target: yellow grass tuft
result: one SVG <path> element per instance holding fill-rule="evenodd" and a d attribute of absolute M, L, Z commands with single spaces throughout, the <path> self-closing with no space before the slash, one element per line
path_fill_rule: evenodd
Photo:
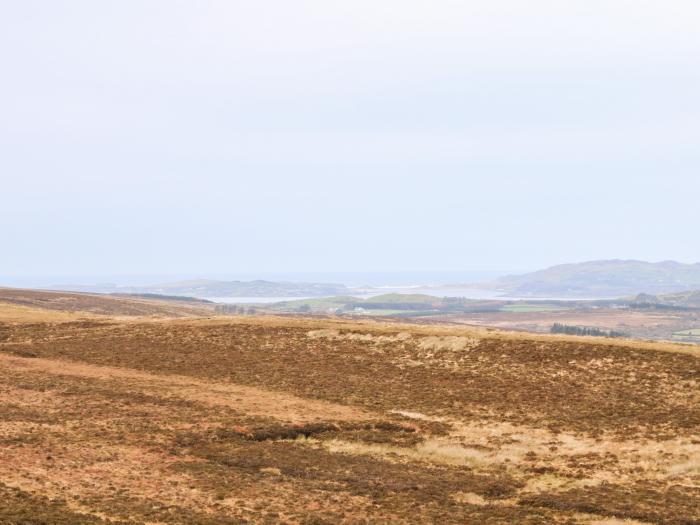
<path fill-rule="evenodd" d="M 419 343 L 419 348 L 426 350 L 445 350 L 458 352 L 459 351 L 469 350 L 475 347 L 480 343 L 480 339 L 471 337 L 459 336 L 429 336 L 422 339 Z"/>
<path fill-rule="evenodd" d="M 328 440 L 319 444 L 331 452 L 359 455 L 369 455 L 386 459 L 395 459 L 400 458 L 412 461 L 420 461 L 455 466 L 475 466 L 483 463 L 486 457 L 484 453 L 455 444 L 436 439 L 429 439 L 413 447 L 401 447 L 384 444 L 372 444 L 339 440 Z"/>
<path fill-rule="evenodd" d="M 459 503 L 480 506 L 484 506 L 488 504 L 487 500 L 486 500 L 481 496 L 477 494 L 470 492 L 457 492 L 459 493 L 452 494 L 452 498 Z"/>
<path fill-rule="evenodd" d="M 312 339 L 342 340 L 364 342 L 372 343 L 376 344 L 398 342 L 405 341 L 411 339 L 411 334 L 406 332 L 402 332 L 395 335 L 379 335 L 368 333 L 342 333 L 338 330 L 334 329 L 321 329 L 308 331 L 307 336 Z"/>

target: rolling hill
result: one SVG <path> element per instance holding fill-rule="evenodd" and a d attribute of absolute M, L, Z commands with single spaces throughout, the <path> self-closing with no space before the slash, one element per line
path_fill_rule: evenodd
<path fill-rule="evenodd" d="M 516 295 L 526 297 L 592 297 L 609 298 L 633 295 L 641 293 L 654 294 L 666 294 L 700 289 L 700 263 L 686 264 L 673 261 L 665 261 L 656 263 L 633 260 L 605 260 L 559 265 L 531 273 L 503 277 L 493 282 L 481 285 L 482 288 L 497 290 L 509 295 Z"/>
<path fill-rule="evenodd" d="M 681 292 L 661 295 L 639 294 L 635 299 L 633 304 L 637 305 L 647 305 L 657 307 L 680 308 L 700 309 L 700 291 L 694 290 L 695 291 Z"/>
<path fill-rule="evenodd" d="M 88 315 L 177 317 L 202 316 L 211 315 L 214 310 L 212 303 L 189 298 L 157 296 L 148 297 L 140 296 L 113 296 L 101 294 L 78 293 L 10 288 L 0 288 L 0 311 L 7 315 L 8 309 L 23 316 L 34 314 L 39 317 L 48 315 L 47 312 L 62 313 L 74 313 Z"/>

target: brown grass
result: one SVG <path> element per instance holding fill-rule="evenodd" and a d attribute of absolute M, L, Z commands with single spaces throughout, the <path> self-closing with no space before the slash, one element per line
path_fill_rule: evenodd
<path fill-rule="evenodd" d="M 205 525 L 243 523 L 486 523 L 687 524 L 700 522 L 700 360 L 686 348 L 675 345 L 526 335 L 445 326 L 280 318 L 147 319 L 47 313 L 45 319 L 34 311 L 0 321 L 0 523 L 164 523 Z"/>
<path fill-rule="evenodd" d="M 155 299 L 129 298 L 95 294 L 4 288 L 0 288 L 0 319 L 26 321 L 36 320 L 38 312 L 45 311 L 42 321 L 63 320 L 73 316 L 93 316 L 97 315 L 120 316 L 146 316 L 169 317 L 205 316 L 213 313 L 213 306 L 200 304 L 194 305 L 186 304 L 176 301 L 168 301 Z M 10 317 L 4 317 L 5 312 Z"/>

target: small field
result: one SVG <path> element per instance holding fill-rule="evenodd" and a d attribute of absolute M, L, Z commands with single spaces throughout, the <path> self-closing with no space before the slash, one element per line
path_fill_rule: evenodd
<path fill-rule="evenodd" d="M 695 346 L 511 333 L 465 327 L 353 320 L 259 317 L 167 317 L 84 314 L 6 305 L 0 308 L 0 429 L 0 524 L 150 524 L 215 525 L 246 523 L 339 523 L 658 524 L 681 525 L 700 523 L 700 355 Z"/>
<path fill-rule="evenodd" d="M 700 327 L 695 329 L 685 330 L 681 330 L 674 333 L 674 337 L 683 338 L 700 339 Z"/>
<path fill-rule="evenodd" d="M 522 305 L 506 305 L 501 308 L 501 311 L 508 312 L 520 313 L 543 312 L 550 312 L 557 311 L 566 310 L 566 308 L 554 306 L 544 305 L 524 304 Z"/>

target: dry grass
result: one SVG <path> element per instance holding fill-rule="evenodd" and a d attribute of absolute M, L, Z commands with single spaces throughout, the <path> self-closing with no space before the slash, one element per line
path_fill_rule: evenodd
<path fill-rule="evenodd" d="M 21 314 L 8 314 L 0 324 L 0 523 L 155 523 L 207 525 L 242 523 L 370 523 L 687 524 L 700 522 L 700 360 L 674 345 L 523 335 L 442 326 L 304 319 L 263 318 L 163 319 L 88 317 L 20 306 Z"/>
<path fill-rule="evenodd" d="M 365 342 L 376 344 L 393 343 L 411 340 L 411 333 L 403 332 L 393 335 L 378 335 L 370 333 L 363 333 L 347 332 L 342 334 L 340 330 L 332 329 L 320 329 L 307 332 L 307 336 L 312 339 L 322 339 L 335 340 Z"/>
<path fill-rule="evenodd" d="M 567 343 L 578 342 L 578 343 L 634 350 L 653 350 L 690 355 L 700 357 L 700 346 L 694 344 L 659 341 L 626 339 L 622 338 L 604 339 L 594 337 L 541 333 L 531 333 L 490 328 L 485 326 L 450 323 L 412 324 L 395 321 L 367 319 L 350 320 L 295 317 L 265 315 L 253 317 L 209 317 L 197 320 L 198 324 L 209 326 L 239 324 L 272 327 L 290 327 L 305 328 L 307 332 L 322 330 L 322 333 L 351 332 L 379 335 L 407 333 L 414 337 L 427 336 L 453 336 L 509 342 L 520 342 L 524 341 L 550 343 L 562 342 Z M 193 323 L 190 318 L 172 322 Z"/>
<path fill-rule="evenodd" d="M 429 336 L 421 339 L 418 344 L 419 348 L 425 350 L 429 350 L 440 351 L 445 350 L 455 352 L 465 351 L 474 348 L 480 343 L 480 339 L 472 337 L 458 336 Z"/>
<path fill-rule="evenodd" d="M 198 304 L 192 305 L 176 301 L 168 301 L 155 299 L 129 298 L 95 294 L 4 288 L 0 288 L 0 304 L 29 308 L 23 312 L 16 309 L 15 314 L 19 314 L 19 321 L 30 321 L 37 318 L 37 311 L 45 311 L 42 321 L 47 322 L 60 311 L 59 321 L 71 316 L 89 317 L 98 315 L 119 316 L 189 317 L 211 315 L 214 310 L 213 305 Z M 6 319 L 3 314 L 0 309 L 0 319 Z M 23 314 L 30 317 L 22 317 Z"/>
<path fill-rule="evenodd" d="M 0 367 L 9 372 L 38 372 L 45 375 L 54 375 L 101 381 L 117 381 L 132 388 L 133 392 L 181 399 L 217 407 L 231 407 L 251 415 L 274 417 L 282 421 L 301 423 L 326 419 L 339 419 L 349 421 L 369 419 L 369 414 L 358 409 L 318 400 L 303 399 L 293 395 L 234 384 L 199 381 L 188 376 L 172 375 L 163 376 L 135 370 L 37 358 L 28 359 L 0 354 Z"/>
<path fill-rule="evenodd" d="M 456 466 L 475 466 L 484 463 L 484 454 L 477 450 L 463 447 L 447 440 L 437 439 L 429 439 L 412 447 L 401 447 L 388 444 L 374 444 L 337 440 L 328 440 L 321 443 L 326 450 L 336 453 L 342 453 L 368 455 L 378 457 L 389 461 L 396 460 L 402 460 L 420 461 L 437 464 Z"/>
<path fill-rule="evenodd" d="M 45 322 L 62 322 L 90 318 L 90 314 L 59 311 L 50 311 L 40 308 L 25 306 L 9 303 L 0 302 L 0 318 L 3 322 L 12 323 L 17 323 L 24 322 L 28 323 Z"/>

